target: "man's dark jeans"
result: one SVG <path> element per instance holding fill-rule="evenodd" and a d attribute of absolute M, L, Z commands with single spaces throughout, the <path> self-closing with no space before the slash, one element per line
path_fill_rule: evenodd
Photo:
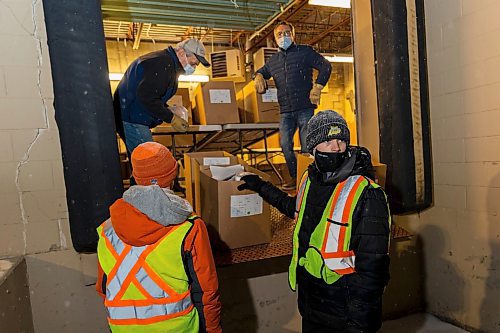
<path fill-rule="evenodd" d="M 298 111 L 283 113 L 280 114 L 280 144 L 285 157 L 285 158 L 290 175 L 293 179 L 296 179 L 297 173 L 297 160 L 293 150 L 294 146 L 293 138 L 296 130 L 299 129 L 299 133 L 301 146 L 301 152 L 306 152 L 306 146 L 307 124 L 309 120 L 314 114 L 314 109 L 307 109 Z"/>

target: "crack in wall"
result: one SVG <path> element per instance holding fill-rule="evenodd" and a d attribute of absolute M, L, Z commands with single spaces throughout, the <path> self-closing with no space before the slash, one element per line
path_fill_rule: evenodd
<path fill-rule="evenodd" d="M 45 123 L 45 127 L 36 129 L 36 133 L 34 139 L 32 140 L 23 156 L 17 165 L 16 172 L 15 182 L 19 198 L 19 205 L 21 212 L 21 218 L 23 226 L 23 239 L 24 245 L 23 254 L 27 254 L 27 225 L 29 222 L 24 205 L 23 190 L 20 181 L 21 168 L 29 162 L 30 155 L 31 151 L 38 140 L 42 133 L 49 130 L 49 125 L 47 107 L 46 101 L 43 96 L 41 82 L 43 60 L 42 41 L 39 35 L 39 28 L 36 20 L 37 10 L 36 8 L 40 0 L 33 0 L 31 4 L 33 25 L 34 26 L 33 33 L 31 35 L 35 40 L 37 47 L 38 58 L 37 63 L 38 76 L 37 81 L 37 86 L 38 94 L 42 102 L 42 109 L 44 113 Z M 61 224 L 58 221 L 59 232 L 62 232 Z M 13 17 L 19 22 L 19 21 L 11 9 Z"/>
<path fill-rule="evenodd" d="M 58 219 L 58 225 L 60 244 L 60 248 L 63 249 L 68 249 L 66 236 L 65 235 L 63 231 L 62 223 L 62 219 Z"/>

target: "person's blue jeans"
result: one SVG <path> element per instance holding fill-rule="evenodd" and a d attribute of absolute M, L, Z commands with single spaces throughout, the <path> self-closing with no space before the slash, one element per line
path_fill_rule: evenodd
<path fill-rule="evenodd" d="M 290 175 L 294 179 L 296 179 L 297 173 L 297 160 L 293 150 L 294 146 L 293 138 L 296 130 L 299 129 L 299 133 L 301 148 L 301 152 L 306 152 L 306 146 L 307 124 L 309 120 L 314 114 L 313 108 L 308 110 L 304 110 L 282 113 L 280 115 L 280 143 L 287 165 Z"/>
<path fill-rule="evenodd" d="M 148 126 L 123 121 L 123 127 L 125 139 L 125 143 L 129 156 L 130 156 L 135 148 L 142 143 L 147 142 L 153 141 L 152 133 Z"/>

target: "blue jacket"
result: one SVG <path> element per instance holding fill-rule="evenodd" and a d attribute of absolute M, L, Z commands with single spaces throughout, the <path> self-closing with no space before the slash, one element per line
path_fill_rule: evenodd
<path fill-rule="evenodd" d="M 269 58 L 263 67 L 257 70 L 266 80 L 272 77 L 275 82 L 278 94 L 278 100 L 280 108 L 281 113 L 317 108 L 310 102 L 309 95 L 313 85 L 313 68 L 319 71 L 316 83 L 326 85 L 329 79 L 332 69 L 330 63 L 321 55 L 308 45 L 301 45 L 293 44 L 286 50 L 282 49 Z"/>
<path fill-rule="evenodd" d="M 170 122 L 173 116 L 165 103 L 177 92 L 179 74 L 185 73 L 175 52 L 172 47 L 166 49 L 149 53 L 140 57 L 131 63 L 118 86 L 115 95 L 115 99 L 119 99 L 121 120 L 132 123 L 145 125 L 151 128 L 155 127 L 163 122 Z"/>

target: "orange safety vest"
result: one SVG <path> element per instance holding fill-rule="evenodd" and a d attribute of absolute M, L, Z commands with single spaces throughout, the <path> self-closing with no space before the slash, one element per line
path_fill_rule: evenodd
<path fill-rule="evenodd" d="M 352 217 L 358 201 L 364 189 L 368 186 L 378 187 L 378 185 L 362 176 L 351 176 L 337 185 L 324 211 L 320 222 L 312 233 L 305 257 L 298 259 L 298 250 L 299 244 L 298 237 L 301 226 L 305 205 L 304 197 L 307 197 L 310 183 L 307 170 L 302 177 L 297 196 L 295 220 L 296 224 L 293 237 L 293 250 L 292 259 L 289 269 L 289 285 L 295 291 L 296 281 L 296 271 L 297 265 L 303 266 L 313 276 L 323 279 L 326 283 L 331 284 L 338 280 L 342 275 L 355 273 L 355 253 L 349 249 L 352 226 Z"/>
<path fill-rule="evenodd" d="M 198 332 L 198 316 L 191 299 L 189 280 L 185 271 L 182 258 L 182 245 L 185 237 L 191 228 L 192 222 L 188 221 L 172 227 L 170 231 L 154 244 L 137 247 L 126 244 L 117 235 L 109 219 L 97 229 L 100 239 L 98 245 L 98 255 L 100 264 L 107 276 L 105 304 L 108 312 L 108 321 L 113 332 L 170 332 Z"/>

